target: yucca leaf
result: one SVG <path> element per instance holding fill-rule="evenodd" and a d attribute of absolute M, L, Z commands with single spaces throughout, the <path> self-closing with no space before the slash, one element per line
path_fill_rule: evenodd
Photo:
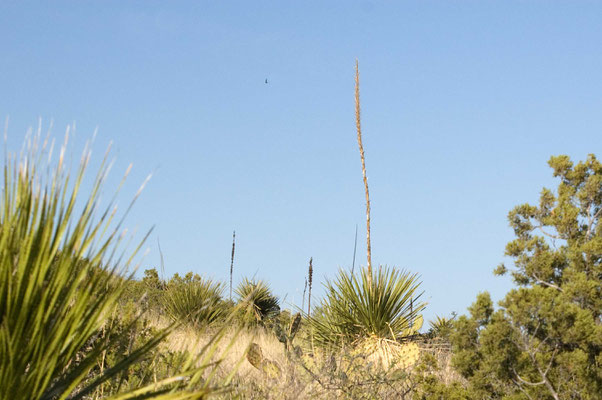
<path fill-rule="evenodd" d="M 341 269 L 334 281 L 327 281 L 325 285 L 326 295 L 312 315 L 307 317 L 315 342 L 326 346 L 350 343 L 370 337 L 402 341 L 408 337 L 412 327 L 420 324 L 421 318 L 420 313 L 426 305 L 417 301 L 421 295 L 418 291 L 419 284 L 417 275 L 391 268 L 381 267 L 370 272 L 366 269 L 362 269 L 359 276 Z"/>
<path fill-rule="evenodd" d="M 135 269 L 134 258 L 146 237 L 130 252 L 124 250 L 124 237 L 121 228 L 126 213 L 117 222 L 114 203 L 116 197 L 101 211 L 99 199 L 110 165 L 106 154 L 87 195 L 81 191 L 90 156 L 87 151 L 73 176 L 65 167 L 66 141 L 61 149 L 58 163 L 42 162 L 48 151 L 36 136 L 18 157 L 5 151 L 2 193 L 0 200 L 0 399 L 20 400 L 57 399 L 82 399 L 92 394 L 101 384 L 115 378 L 149 354 L 174 327 L 160 331 L 140 346 L 101 372 L 94 369 L 104 351 L 110 347 L 119 334 L 112 335 L 109 319 L 126 285 L 126 271 Z M 200 382 L 200 371 L 211 365 L 199 363 L 202 354 L 191 356 L 180 374 L 126 393 L 113 393 L 113 400 L 150 398 L 171 399 L 198 399 L 213 391 L 208 382 Z M 108 332 L 104 340 L 97 340 L 101 327 Z M 222 337 L 214 337 L 210 342 L 217 342 Z"/>
<path fill-rule="evenodd" d="M 251 325 L 261 323 L 278 313 L 280 310 L 278 298 L 272 294 L 270 287 L 263 281 L 250 280 L 245 277 L 235 290 L 239 300 L 239 304 L 244 304 L 245 316 L 245 322 Z"/>

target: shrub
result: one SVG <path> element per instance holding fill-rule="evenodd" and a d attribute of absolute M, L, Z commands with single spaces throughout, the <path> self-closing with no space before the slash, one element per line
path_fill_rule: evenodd
<path fill-rule="evenodd" d="M 121 306 L 130 303 L 136 304 L 139 308 L 145 312 L 151 312 L 156 315 L 161 315 L 163 312 L 163 299 L 166 286 L 165 282 L 160 279 L 155 268 L 151 269 L 145 269 L 143 280 L 137 280 L 132 278 L 127 281 L 125 290 L 120 299 Z"/>
<path fill-rule="evenodd" d="M 0 198 L 0 399 L 82 399 L 93 393 L 102 385 L 126 372 L 152 351 L 169 332 L 165 330 L 149 334 L 144 342 L 130 348 L 126 355 L 120 354 L 107 368 L 97 368 L 109 348 L 124 338 L 109 321 L 125 285 L 124 271 L 131 266 L 134 255 L 121 250 L 121 222 L 114 224 L 115 210 L 111 203 L 102 211 L 99 205 L 99 197 L 108 169 L 106 156 L 91 187 L 89 196 L 80 204 L 83 180 L 90 157 L 89 152 L 85 153 L 74 177 L 65 168 L 66 143 L 62 148 L 57 164 L 52 164 L 44 144 L 40 145 L 39 137 L 34 137 L 19 157 L 9 153 L 5 155 L 2 194 Z M 178 376 L 154 382 L 151 386 L 137 387 L 127 398 L 151 398 L 161 394 L 163 399 L 177 398 L 168 393 L 171 389 L 188 388 L 199 382 L 200 376 L 191 358 Z M 202 390 L 187 394 L 197 399 L 206 391 Z M 104 332 L 104 340 L 98 340 L 99 332 Z M 124 388 L 117 387 L 116 392 L 124 393 Z M 125 398 L 123 394 L 111 398 Z"/>
<path fill-rule="evenodd" d="M 278 298 L 273 295 L 268 285 L 261 280 L 257 281 L 244 278 L 235 291 L 239 299 L 239 304 L 243 305 L 242 309 L 245 314 L 243 318 L 244 323 L 249 325 L 262 324 L 268 319 L 277 315 L 280 310 Z"/>
<path fill-rule="evenodd" d="M 387 339 L 395 341 L 401 341 L 415 334 L 422 324 L 422 318 L 419 314 L 424 309 L 425 304 L 417 301 L 421 294 L 416 295 L 419 285 L 417 275 L 387 267 L 380 267 L 375 273 L 363 268 L 358 276 L 342 269 L 335 280 L 326 282 L 326 296 L 308 319 L 312 329 L 314 343 L 327 346 L 337 346 L 354 343 L 368 338 Z"/>
<path fill-rule="evenodd" d="M 175 321 L 179 321 L 197 328 L 209 323 L 213 322 L 225 314 L 225 308 L 221 300 L 221 296 L 224 290 L 224 286 L 221 282 L 216 282 L 210 279 L 205 279 L 196 274 L 188 273 L 183 279 L 177 274 L 169 281 L 164 298 L 164 305 L 166 313 Z"/>
<path fill-rule="evenodd" d="M 444 340 L 448 340 L 450 336 L 453 329 L 453 324 L 457 314 L 453 313 L 451 318 L 446 317 L 436 316 L 434 320 L 429 322 L 430 328 L 428 332 L 428 337 L 433 338 L 438 338 Z"/>

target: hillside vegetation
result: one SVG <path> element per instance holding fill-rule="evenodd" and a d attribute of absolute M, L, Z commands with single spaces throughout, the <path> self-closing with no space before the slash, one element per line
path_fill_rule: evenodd
<path fill-rule="evenodd" d="M 506 254 L 514 260 L 513 267 L 498 266 L 494 273 L 511 274 L 516 286 L 495 306 L 487 292 L 480 293 L 466 315 L 441 316 L 423 326 L 424 304 L 418 276 L 412 272 L 382 267 L 360 268 L 355 272 L 343 270 L 324 283 L 326 295 L 304 310 L 286 310 L 267 282 L 244 278 L 229 299 L 226 284 L 191 272 L 164 279 L 155 268 L 144 268 L 142 279 L 133 278 L 136 251 L 123 250 L 122 217 L 116 213 L 113 202 L 100 209 L 99 194 L 105 185 L 107 159 L 86 194 L 81 190 L 90 156 L 87 152 L 73 176 L 64 166 L 65 145 L 53 162 L 47 145 L 37 137 L 21 156 L 6 156 L 0 212 L 0 399 L 198 399 L 202 398 L 287 399 L 601 399 L 602 388 L 602 164 L 592 155 L 575 165 L 567 156 L 552 157 L 548 163 L 559 183 L 555 189 L 542 189 L 538 205 L 519 204 L 507 215 L 516 238 L 506 245 Z M 309 272 L 309 290 L 314 283 Z"/>

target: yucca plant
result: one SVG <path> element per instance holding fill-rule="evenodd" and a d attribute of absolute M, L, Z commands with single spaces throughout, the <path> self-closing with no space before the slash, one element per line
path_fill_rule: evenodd
<path fill-rule="evenodd" d="M 341 269 L 335 280 L 325 282 L 326 294 L 320 305 L 307 318 L 313 334 L 314 343 L 329 346 L 333 345 L 338 346 L 357 343 L 368 338 L 386 339 L 398 342 L 406 340 L 415 334 L 422 324 L 421 312 L 426 304 L 416 301 L 422 296 L 418 292 L 419 284 L 417 275 L 391 268 L 381 267 L 372 273 L 366 268 L 362 269 L 359 275 Z"/>
<path fill-rule="evenodd" d="M 164 307 L 167 314 L 175 321 L 179 321 L 197 328 L 215 321 L 219 318 L 224 315 L 225 307 L 221 299 L 224 288 L 223 283 L 214 281 L 208 278 L 203 278 L 196 274 L 189 273 L 183 279 L 176 275 L 168 284 L 164 297 Z"/>
<path fill-rule="evenodd" d="M 122 219 L 115 221 L 116 209 L 112 203 L 100 210 L 99 196 L 109 169 L 107 154 L 87 195 L 83 200 L 81 189 L 91 153 L 86 150 L 74 175 L 65 168 L 68 134 L 56 163 L 51 162 L 52 145 L 41 141 L 37 134 L 18 156 L 5 151 L 2 195 L 0 199 L 0 399 L 86 399 L 108 380 L 115 379 L 148 354 L 170 331 L 164 330 L 152 335 L 146 342 L 106 368 L 98 370 L 102 355 L 116 338 L 107 322 L 115 309 L 126 282 L 124 272 L 133 265 L 134 256 L 142 243 L 131 252 L 123 251 Z M 160 396 L 164 399 L 200 398 L 210 390 L 200 384 L 201 374 L 196 358 L 186 363 L 183 373 L 125 393 L 112 393 L 111 399 L 140 399 Z M 193 386 L 200 387 L 197 391 L 174 392 L 177 389 L 189 389 Z M 103 341 L 97 339 L 102 329 L 105 333 Z"/>
<path fill-rule="evenodd" d="M 451 318 L 446 317 L 436 316 L 434 320 L 429 322 L 430 328 L 428 333 L 430 337 L 437 337 L 443 339 L 448 339 L 450 336 L 453 329 L 454 320 L 456 316 L 453 312 Z"/>
<path fill-rule="evenodd" d="M 278 298 L 273 295 L 268 285 L 262 281 L 251 280 L 244 278 L 235 291 L 239 299 L 239 304 L 243 305 L 242 309 L 245 313 L 244 322 L 247 324 L 262 324 L 268 319 L 276 315 L 280 310 Z"/>

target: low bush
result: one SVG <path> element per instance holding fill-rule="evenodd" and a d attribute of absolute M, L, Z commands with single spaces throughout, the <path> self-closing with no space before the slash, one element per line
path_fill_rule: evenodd
<path fill-rule="evenodd" d="M 244 324 L 249 326 L 265 324 L 267 320 L 275 317 L 280 313 L 279 301 L 277 297 L 273 295 L 268 285 L 262 281 L 251 280 L 244 278 L 235 291 L 238 297 L 238 302 L 242 305 L 241 310 L 242 314 L 241 319 Z"/>
<path fill-rule="evenodd" d="M 168 283 L 163 298 L 163 304 L 165 312 L 172 320 L 184 323 L 196 328 L 198 328 L 218 320 L 226 314 L 226 308 L 221 297 L 225 287 L 223 283 L 200 277 L 196 274 L 188 273 L 183 279 L 176 273 Z"/>
<path fill-rule="evenodd" d="M 381 267 L 372 273 L 363 268 L 358 276 L 342 269 L 335 280 L 326 282 L 326 295 L 319 305 L 307 319 L 312 330 L 314 343 L 325 346 L 339 346 L 356 343 L 369 338 L 386 339 L 394 341 L 403 341 L 416 334 L 422 324 L 421 312 L 426 305 L 418 300 L 421 294 L 417 293 L 419 285 L 417 275 L 391 268 Z"/>
<path fill-rule="evenodd" d="M 132 322 L 124 326 L 112 318 L 129 279 L 125 272 L 133 266 L 134 255 L 120 249 L 123 238 L 121 222 L 116 222 L 114 203 L 101 210 L 99 197 L 108 172 L 108 159 L 104 160 L 86 198 L 82 199 L 81 190 L 91 154 L 85 152 L 74 177 L 65 167 L 66 141 L 56 163 L 52 163 L 45 141 L 36 136 L 30 139 L 19 157 L 9 153 L 5 154 L 2 193 L 0 197 L 0 399 L 86 399 L 99 391 L 113 394 L 111 400 L 151 398 L 159 396 L 163 399 L 200 398 L 212 391 L 200 375 L 198 357 L 190 357 L 172 371 L 165 371 L 165 380 L 158 379 L 147 385 L 148 379 L 124 379 L 126 375 L 148 358 L 169 333 L 171 328 L 147 331 L 132 342 Z M 127 352 L 122 348 L 127 343 Z"/>

